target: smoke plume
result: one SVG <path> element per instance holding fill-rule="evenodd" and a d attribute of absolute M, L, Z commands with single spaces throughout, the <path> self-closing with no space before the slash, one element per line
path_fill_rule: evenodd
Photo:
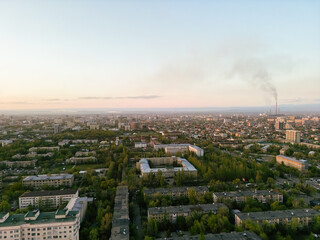
<path fill-rule="evenodd" d="M 242 80 L 246 81 L 247 82 L 251 85 L 259 88 L 263 91 L 267 93 L 271 96 L 277 101 L 277 90 L 274 84 L 273 83 L 270 75 L 266 68 L 262 62 L 256 59 L 248 59 L 244 60 L 240 60 L 235 63 L 232 69 L 231 73 L 229 77 L 232 77 L 237 76 Z"/>

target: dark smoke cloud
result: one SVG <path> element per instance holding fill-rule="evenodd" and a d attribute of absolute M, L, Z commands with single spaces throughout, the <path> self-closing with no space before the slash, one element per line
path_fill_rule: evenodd
<path fill-rule="evenodd" d="M 248 82 L 251 85 L 259 88 L 270 95 L 276 100 L 277 100 L 277 90 L 275 86 L 272 81 L 271 77 L 267 69 L 261 61 L 257 59 L 244 59 L 236 61 L 233 67 L 229 76 L 230 77 L 238 76 L 241 80 Z"/>

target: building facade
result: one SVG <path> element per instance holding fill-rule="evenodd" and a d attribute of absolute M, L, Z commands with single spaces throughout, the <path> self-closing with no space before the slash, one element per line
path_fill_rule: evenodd
<path fill-rule="evenodd" d="M 288 142 L 295 143 L 300 143 L 301 139 L 301 133 L 300 131 L 292 130 L 286 130 L 286 139 Z"/>
<path fill-rule="evenodd" d="M 295 209 L 291 210 L 287 210 L 271 211 L 262 212 L 236 213 L 235 216 L 235 222 L 236 226 L 242 226 L 244 225 L 246 220 L 250 220 L 249 219 L 258 224 L 262 224 L 263 221 L 267 221 L 269 223 L 278 223 L 286 224 L 290 223 L 293 219 L 297 219 L 299 223 L 303 225 L 307 225 L 312 222 L 313 217 L 316 215 L 320 216 L 319 212 L 313 209 Z"/>
<path fill-rule="evenodd" d="M 44 185 L 46 185 L 54 187 L 66 186 L 70 187 L 72 186 L 74 181 L 74 177 L 73 174 L 53 174 L 51 175 L 43 175 L 33 176 L 29 176 L 23 179 L 22 183 L 26 186 L 32 186 L 30 187 L 40 188 Z"/>
<path fill-rule="evenodd" d="M 222 192 L 214 192 L 213 195 L 213 199 L 215 203 L 220 202 L 222 202 L 226 200 L 229 200 L 233 202 L 241 203 L 245 202 L 248 198 L 252 198 L 258 201 L 259 202 L 266 203 L 269 201 L 274 201 L 283 202 L 283 194 L 280 193 L 272 190 L 256 190 L 254 191 L 242 191 Z"/>
<path fill-rule="evenodd" d="M 0 214 L 0 239 L 15 240 L 45 240 L 50 239 L 73 240 L 79 240 L 80 218 L 79 212 L 75 211 L 70 211 L 66 209 L 64 210 L 58 210 L 55 212 L 40 212 L 39 210 L 26 213 L 27 214 L 16 214 L 10 215 L 7 213 Z"/>
<path fill-rule="evenodd" d="M 191 215 L 195 213 L 202 214 L 210 213 L 217 214 L 218 210 L 222 207 L 226 207 L 227 206 L 221 203 L 216 203 L 218 204 L 207 204 L 189 205 L 171 206 L 165 207 L 161 207 L 149 208 L 148 211 L 148 220 L 153 219 L 159 222 L 161 222 L 165 217 L 165 215 L 169 222 L 176 222 L 177 218 L 177 217 L 181 216 L 186 217 Z"/>
<path fill-rule="evenodd" d="M 196 186 L 194 187 L 180 187 L 164 188 L 144 189 L 144 195 L 147 196 L 151 196 L 151 197 L 156 194 L 158 195 L 159 194 L 162 196 L 168 196 L 171 198 L 189 197 L 190 190 L 193 190 L 198 196 L 201 195 L 208 193 L 209 191 L 208 187 L 204 186 Z"/>
<path fill-rule="evenodd" d="M 277 155 L 276 158 L 277 163 L 282 164 L 282 163 L 287 166 L 295 168 L 302 172 L 307 170 L 308 169 L 308 165 L 307 161 L 302 159 L 300 160 L 282 155 Z"/>
<path fill-rule="evenodd" d="M 78 197 L 78 190 L 75 190 L 71 189 L 69 190 L 55 190 L 45 191 L 31 192 L 27 192 L 23 194 L 19 197 L 19 208 L 27 208 L 29 205 L 37 207 L 47 206 L 50 208 L 57 208 L 61 205 L 63 205 L 67 203 L 73 198 Z"/>
<path fill-rule="evenodd" d="M 163 176 L 166 178 L 170 178 L 174 177 L 177 172 L 182 171 L 186 174 L 188 174 L 195 177 L 197 176 L 197 169 L 189 162 L 185 159 L 177 157 L 161 157 L 159 158 L 144 158 L 137 162 L 136 167 L 141 171 L 141 175 L 144 176 L 150 174 L 155 174 L 159 172 L 157 171 L 161 171 Z M 149 164 L 149 160 L 153 165 L 179 165 L 182 167 L 171 167 L 173 168 L 159 167 L 151 168 Z"/>

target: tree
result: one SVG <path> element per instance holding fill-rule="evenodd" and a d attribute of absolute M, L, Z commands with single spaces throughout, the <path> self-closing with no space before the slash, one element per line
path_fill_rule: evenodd
<path fill-rule="evenodd" d="M 147 235 L 152 236 L 156 236 L 156 235 L 158 231 L 157 221 L 151 218 L 148 222 L 147 227 Z"/>
<path fill-rule="evenodd" d="M 90 240 L 99 240 L 99 234 L 97 228 L 93 228 L 90 232 L 89 237 Z"/>
<path fill-rule="evenodd" d="M 102 216 L 100 230 L 102 235 L 104 236 L 110 232 L 111 228 L 112 218 L 112 214 L 110 213 L 106 213 L 104 216 L 103 218 Z"/>

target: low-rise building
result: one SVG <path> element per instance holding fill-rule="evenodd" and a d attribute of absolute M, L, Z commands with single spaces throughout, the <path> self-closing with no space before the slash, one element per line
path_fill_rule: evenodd
<path fill-rule="evenodd" d="M 244 191 L 238 190 L 240 191 L 224 192 L 214 192 L 213 195 L 213 199 L 215 203 L 220 202 L 222 202 L 226 200 L 235 201 L 233 202 L 241 203 L 245 202 L 248 198 L 252 198 L 260 202 L 265 203 L 269 201 L 274 201 L 283 202 L 283 196 L 284 195 L 279 192 L 271 190 L 260 190 L 248 191 Z"/>
<path fill-rule="evenodd" d="M 70 187 L 72 186 L 74 181 L 74 177 L 73 174 L 53 174 L 51 175 L 43 175 L 33 176 L 29 176 L 23 179 L 22 183 L 26 186 L 32 186 L 30 187 L 40 188 L 44 185 L 46 185 L 54 187 L 66 186 Z"/>
<path fill-rule="evenodd" d="M 159 171 L 161 171 L 163 176 L 166 178 L 170 178 L 174 177 L 177 172 L 182 171 L 186 174 L 188 174 L 192 176 L 197 176 L 197 169 L 189 162 L 186 159 L 173 156 L 173 157 L 150 158 L 144 158 L 137 162 L 137 168 L 141 171 L 141 175 L 144 176 L 150 174 L 155 174 Z M 181 165 L 181 167 L 173 167 L 169 168 L 163 167 L 151 168 L 148 161 L 155 165 Z"/>
<path fill-rule="evenodd" d="M 204 155 L 204 150 L 201 148 L 194 145 L 188 144 L 155 144 L 154 147 L 155 150 L 165 149 L 165 152 L 168 153 L 175 154 L 178 152 L 183 152 L 188 151 L 193 152 L 198 156 L 200 157 Z"/>
<path fill-rule="evenodd" d="M 66 163 L 69 164 L 75 164 L 92 163 L 97 162 L 97 158 L 93 156 L 88 156 L 86 157 L 72 157 L 68 159 L 66 159 Z"/>
<path fill-rule="evenodd" d="M 159 207 L 149 208 L 148 211 L 148 220 L 153 219 L 159 222 L 160 222 L 164 219 L 165 215 L 167 219 L 172 222 L 176 222 L 177 218 L 177 217 L 181 216 L 186 217 L 191 215 L 195 212 L 199 214 L 203 214 L 210 213 L 216 214 L 221 207 L 225 207 L 227 206 L 221 203 L 214 204 L 209 204 L 187 205 L 173 206 L 163 207 Z"/>
<path fill-rule="evenodd" d="M 63 205 L 67 203 L 73 198 L 78 197 L 78 190 L 68 189 L 66 190 L 58 190 L 40 191 L 26 192 L 19 197 L 19 207 L 23 209 L 23 208 L 27 208 L 29 205 L 34 206 L 39 208 L 43 206 L 45 206 L 51 208 L 57 208 L 61 205 Z"/>
<path fill-rule="evenodd" d="M 135 142 L 135 148 L 146 148 L 147 146 L 148 145 L 144 142 Z"/>
<path fill-rule="evenodd" d="M 110 240 L 128 240 L 130 239 L 129 234 L 129 221 L 130 223 L 129 214 L 129 196 L 128 187 L 126 186 L 118 186 L 116 192 L 115 202 L 114 207 L 114 212 L 113 216 L 111 233 Z"/>
<path fill-rule="evenodd" d="M 261 240 L 261 238 L 253 232 L 246 231 L 244 232 L 234 232 L 226 233 L 226 232 L 215 234 L 208 234 L 204 235 L 204 239 L 207 240 Z M 158 240 L 200 240 L 202 236 L 198 235 L 188 236 L 189 235 L 185 235 L 183 236 L 160 238 L 155 239 Z"/>
<path fill-rule="evenodd" d="M 21 168 L 28 167 L 35 167 L 37 161 L 35 158 L 34 160 L 26 161 L 10 161 L 6 160 L 1 162 L 0 163 L 4 164 L 8 167 L 10 168 L 17 167 L 23 167 Z"/>
<path fill-rule="evenodd" d="M 193 187 L 178 187 L 166 188 L 162 188 L 144 189 L 144 195 L 147 196 L 152 196 L 156 194 L 159 194 L 163 196 L 169 196 L 172 198 L 188 197 L 189 195 L 190 190 L 191 190 L 195 191 L 197 195 L 202 195 L 209 192 L 209 191 L 208 187 L 204 186 L 197 186 Z"/>
<path fill-rule="evenodd" d="M 300 160 L 282 155 L 277 155 L 276 158 L 277 163 L 282 164 L 282 163 L 287 166 L 295 168 L 302 172 L 307 170 L 308 169 L 308 165 L 307 161 L 302 159 Z"/>
<path fill-rule="evenodd" d="M 312 222 L 312 218 L 317 215 L 320 216 L 319 212 L 313 209 L 294 209 L 292 210 L 282 210 L 276 211 L 256 212 L 252 212 L 244 213 L 240 212 L 235 214 L 235 222 L 236 226 L 240 226 L 244 224 L 246 220 L 250 220 L 249 219 L 258 224 L 262 224 L 263 221 L 267 221 L 269 223 L 278 223 L 286 224 L 290 223 L 293 219 L 297 219 L 298 220 L 300 224 L 307 225 L 311 222 Z"/>

